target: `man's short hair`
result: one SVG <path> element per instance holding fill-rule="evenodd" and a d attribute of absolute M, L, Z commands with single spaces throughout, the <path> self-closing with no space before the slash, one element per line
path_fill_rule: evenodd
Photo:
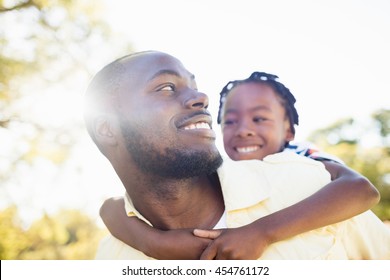
<path fill-rule="evenodd" d="M 94 121 L 99 115 L 113 113 L 113 109 L 115 109 L 115 100 L 121 88 L 126 71 L 126 67 L 122 62 L 123 60 L 131 58 L 137 55 L 153 52 L 154 51 L 144 51 L 140 52 L 137 52 L 118 58 L 101 69 L 92 79 L 86 91 L 84 99 L 84 118 L 87 130 L 89 134 L 95 143 L 99 147 L 93 128 Z"/>

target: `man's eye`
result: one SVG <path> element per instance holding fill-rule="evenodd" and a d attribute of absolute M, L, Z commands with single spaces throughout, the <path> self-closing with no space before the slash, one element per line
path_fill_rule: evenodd
<path fill-rule="evenodd" d="M 158 90 L 160 91 L 175 91 L 175 86 L 171 84 L 167 85 L 165 85 Z"/>

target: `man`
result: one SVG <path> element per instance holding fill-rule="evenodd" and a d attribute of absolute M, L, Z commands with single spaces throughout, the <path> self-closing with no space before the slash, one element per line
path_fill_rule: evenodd
<path fill-rule="evenodd" d="M 288 154 L 277 155 L 267 161 L 225 162 L 223 166 L 221 157 L 215 145 L 215 134 L 211 128 L 211 117 L 207 110 L 208 97 L 197 90 L 194 76 L 175 58 L 167 54 L 153 51 L 134 54 L 120 59 L 108 65 L 95 76 L 87 92 L 86 122 L 88 131 L 98 147 L 111 163 L 126 189 L 126 213 L 134 215 L 157 228 L 164 230 L 173 229 L 213 228 L 218 224 L 230 227 L 250 225 L 255 220 L 293 204 L 312 194 L 331 180 L 321 163 Z M 263 258 L 305 259 L 346 258 L 387 258 L 388 251 L 384 250 L 369 252 L 357 249 L 350 255 L 350 244 L 345 242 L 344 230 L 356 221 L 351 221 L 307 233 L 269 246 L 263 254 Z M 111 237 L 102 245 L 97 258 L 146 259 L 144 254 Z M 288 223 L 283 227 L 276 221 L 266 224 L 280 232 L 276 239 L 268 240 L 267 230 L 255 228 L 256 237 L 265 236 L 264 247 L 273 242 L 290 237 L 286 230 Z M 284 189 L 286 179 L 293 184 L 300 184 L 299 189 L 294 190 L 294 194 L 287 196 Z M 200 239 L 194 246 L 194 251 L 202 251 L 210 241 Z M 380 227 L 379 221 L 365 216 L 360 217 L 372 227 Z M 378 239 L 386 244 L 390 242 L 389 234 L 381 233 Z M 370 248 L 379 247 L 370 240 Z M 306 240 L 308 244 L 303 246 L 302 240 Z M 356 241 L 362 235 L 357 234 Z M 223 214 L 227 212 L 226 220 Z"/>

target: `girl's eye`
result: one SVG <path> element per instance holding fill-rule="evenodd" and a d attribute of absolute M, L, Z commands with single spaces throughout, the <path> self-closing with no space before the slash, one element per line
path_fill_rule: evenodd
<path fill-rule="evenodd" d="M 233 120 L 225 120 L 223 123 L 224 126 L 227 126 L 235 124 L 235 121 Z"/>
<path fill-rule="evenodd" d="M 255 117 L 254 116 L 253 121 L 257 123 L 260 122 L 266 121 L 267 119 L 263 117 Z"/>

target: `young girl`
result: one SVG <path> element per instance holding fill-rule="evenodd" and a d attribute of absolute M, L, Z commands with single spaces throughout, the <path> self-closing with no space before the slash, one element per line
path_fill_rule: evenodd
<path fill-rule="evenodd" d="M 196 229 L 161 231 L 151 227 L 135 217 L 129 218 L 124 212 L 124 199 L 108 199 L 102 206 L 100 213 L 102 218 L 112 235 L 133 247 L 156 259 L 226 259 L 257 259 L 270 244 L 296 235 L 311 230 L 347 219 L 365 211 L 378 202 L 379 198 L 378 192 L 367 179 L 327 156 L 311 149 L 301 149 L 297 152 L 296 147 L 289 146 L 289 142 L 294 139 L 295 127 L 298 123 L 298 114 L 295 108 L 295 98 L 287 88 L 277 80 L 277 76 L 255 71 L 248 79 L 229 82 L 221 92 L 218 121 L 222 126 L 224 147 L 228 156 L 234 160 L 262 160 L 267 156 L 288 149 L 322 161 L 331 175 L 332 182 L 313 195 L 296 204 L 262 218 L 249 225 L 239 228 L 209 231 Z"/>

